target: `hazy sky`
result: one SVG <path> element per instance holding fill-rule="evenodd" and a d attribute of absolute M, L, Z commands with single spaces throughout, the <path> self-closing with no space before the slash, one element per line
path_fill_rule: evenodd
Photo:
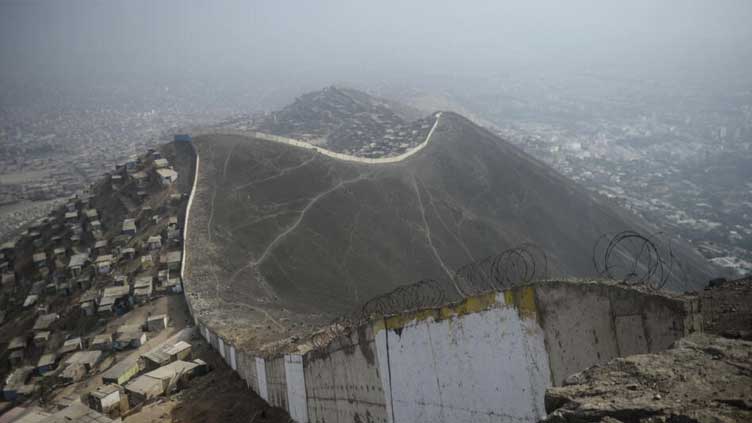
<path fill-rule="evenodd" d="M 569 70 L 623 69 L 625 73 L 666 78 L 677 69 L 694 73 L 696 77 L 714 77 L 714 72 L 748 72 L 752 59 L 752 0 L 638 0 L 496 1 L 392 0 L 244 1 L 134 0 L 118 1 L 44 0 L 0 0 L 0 75 L 4 83 L 50 78 L 83 84 L 93 81 L 157 81 L 195 78 L 210 81 L 254 79 L 270 84 L 326 84 L 343 80 L 418 80 L 425 76 L 441 77 L 485 75 L 490 73 Z"/>

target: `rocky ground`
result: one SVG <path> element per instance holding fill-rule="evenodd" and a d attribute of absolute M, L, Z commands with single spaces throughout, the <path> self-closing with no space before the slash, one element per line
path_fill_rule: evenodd
<path fill-rule="evenodd" d="M 597 366 L 571 376 L 565 382 L 564 386 L 551 388 L 546 393 L 546 409 L 549 415 L 544 421 L 551 423 L 598 422 L 622 423 L 682 422 L 713 423 L 752 422 L 752 342 L 696 334 L 681 340 L 671 349 L 658 354 L 645 354 L 616 359 L 603 366 Z"/>
<path fill-rule="evenodd" d="M 752 341 L 752 275 L 741 279 L 732 281 L 716 281 L 700 293 L 705 332 L 732 338 L 738 338 Z"/>

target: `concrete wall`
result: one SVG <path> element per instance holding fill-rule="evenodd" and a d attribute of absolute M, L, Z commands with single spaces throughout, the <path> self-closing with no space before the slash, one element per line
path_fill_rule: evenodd
<path fill-rule="evenodd" d="M 226 360 L 226 351 L 224 341 L 221 337 L 218 337 L 218 345 L 217 349 L 220 354 L 222 358 Z"/>
<path fill-rule="evenodd" d="M 420 151 L 428 145 L 433 134 L 439 122 L 441 112 L 437 112 L 435 121 L 425 139 L 422 143 L 400 155 L 391 157 L 373 158 L 360 157 L 336 152 L 299 140 L 267 133 L 256 131 L 246 131 L 227 128 L 216 128 L 194 131 L 193 135 L 196 136 L 209 134 L 220 135 L 236 135 L 259 139 L 288 145 L 299 148 L 314 150 L 326 156 L 344 161 L 373 164 L 383 164 L 400 162 Z"/>
<path fill-rule="evenodd" d="M 272 405 L 285 409 L 289 411 L 288 405 L 289 403 L 287 395 L 287 385 L 284 356 L 279 356 L 266 360 L 266 381 L 268 393 L 267 401 Z"/>
<path fill-rule="evenodd" d="M 230 359 L 230 363 L 229 364 L 232 369 L 236 371 L 238 370 L 237 363 L 237 359 L 236 350 L 234 346 L 230 345 L 230 356 L 229 354 Z"/>
<path fill-rule="evenodd" d="M 618 356 L 664 350 L 675 340 L 701 328 L 697 300 L 640 291 L 615 284 L 595 283 L 547 282 L 469 298 L 458 304 L 393 316 L 369 323 L 336 338 L 326 346 L 303 354 L 258 357 L 231 344 L 200 323 L 201 332 L 255 392 L 271 404 L 286 409 L 297 422 L 355 422 L 535 422 L 544 416 L 543 398 L 547 387 L 560 384 L 569 375 Z"/>
<path fill-rule="evenodd" d="M 210 329 L 208 329 L 209 343 L 215 350 L 219 350 L 219 346 L 218 339 L 217 335 Z"/>
<path fill-rule="evenodd" d="M 304 356 L 304 368 L 309 421 L 318 423 L 331 422 L 388 422 L 386 399 L 380 373 L 379 360 L 371 326 L 364 326 L 348 335 L 339 337 L 322 350 L 310 352 Z"/>
<path fill-rule="evenodd" d="M 289 415 L 296 421 L 308 422 L 308 417 L 306 391 L 303 362 L 302 356 L 297 354 L 284 355 L 285 375 L 287 389 L 288 407 Z"/>
<path fill-rule="evenodd" d="M 208 343 L 210 339 L 209 334 L 209 330 L 207 326 L 200 324 L 198 326 L 201 334 Z"/>
<path fill-rule="evenodd" d="M 568 375 L 619 356 L 665 350 L 675 340 L 703 328 L 697 300 L 640 291 L 619 285 L 602 283 L 546 282 L 465 299 L 462 303 L 440 308 L 407 313 L 371 322 L 333 340 L 328 346 L 310 351 L 303 355 L 256 356 L 252 351 L 244 351 L 218 335 L 193 312 L 190 295 L 186 294 L 189 309 L 201 334 L 250 387 L 271 404 L 285 409 L 299 422 L 340 423 L 392 422 L 397 423 L 430 422 L 535 422 L 544 415 L 543 398 L 547 387 L 560 384 Z M 307 148 L 315 146 L 265 134 L 254 134 L 259 138 L 288 143 Z M 199 162 L 196 155 L 196 169 L 184 229 L 184 246 L 190 207 L 195 191 Z M 337 153 L 321 151 L 333 157 L 348 160 Z M 437 115 L 437 120 L 423 145 L 427 144 L 439 119 Z M 186 279 L 184 258 L 180 276 Z M 405 157 L 383 159 L 397 162 Z"/>
<path fill-rule="evenodd" d="M 569 375 L 596 364 L 602 364 L 616 357 L 665 350 L 676 340 L 694 331 L 701 330 L 701 322 L 697 322 L 696 300 L 681 301 L 662 295 L 637 291 L 626 287 L 611 284 L 552 282 L 539 285 L 536 289 L 536 302 L 540 315 L 538 320 L 545 333 L 546 344 L 551 366 L 552 382 L 558 386 Z"/>
<path fill-rule="evenodd" d="M 195 165 L 193 183 L 186 207 L 186 210 L 183 224 L 182 237 L 182 257 L 180 273 L 181 277 L 181 284 L 184 284 L 185 270 L 187 259 L 186 260 L 187 245 L 188 225 L 191 208 L 195 194 L 199 173 L 200 159 L 194 145 L 191 142 L 191 147 L 195 156 Z M 192 315 L 194 314 L 187 296 L 185 297 Z M 182 291 L 185 292 L 185 288 L 184 285 Z"/>
<path fill-rule="evenodd" d="M 269 394 L 267 381 L 266 376 L 266 368 L 265 359 L 256 356 L 256 367 L 258 382 L 258 390 L 256 391 L 261 397 L 267 401 L 269 401 Z"/>
<path fill-rule="evenodd" d="M 256 369 L 256 358 L 249 353 L 239 350 L 237 353 L 237 372 L 246 383 L 249 388 L 255 392 L 259 392 L 258 377 Z"/>
<path fill-rule="evenodd" d="M 385 320 L 385 329 L 377 331 L 376 339 L 379 356 L 388 355 L 389 361 L 383 372 L 389 372 L 389 377 L 384 384 L 395 422 L 506 422 L 535 421 L 544 416 L 544 392 L 551 382 L 543 332 L 535 322 L 535 314 L 523 313 L 500 292 L 471 299 L 460 307 L 448 307 L 408 321 L 400 317 Z M 533 288 L 528 288 L 532 300 Z"/>

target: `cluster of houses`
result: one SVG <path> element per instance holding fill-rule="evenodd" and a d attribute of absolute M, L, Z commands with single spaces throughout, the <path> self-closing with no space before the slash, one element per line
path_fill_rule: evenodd
<path fill-rule="evenodd" d="M 79 404 L 61 404 L 59 413 L 52 413 L 39 409 L 34 409 L 34 415 L 44 422 L 44 416 L 67 415 L 65 411 L 72 406 L 86 418 L 101 418 L 102 422 L 115 421 L 145 402 L 180 389 L 194 377 L 205 374 L 209 370 L 207 364 L 199 359 L 192 359 L 192 345 L 186 341 L 193 333 L 192 329 L 185 329 L 173 337 L 134 359 L 125 359 L 98 373 L 102 383 L 83 393 L 78 398 L 80 402 L 88 407 L 88 411 L 81 410 Z M 55 377 L 64 383 L 77 382 L 98 369 L 110 350 L 128 348 L 137 348 L 145 342 L 146 334 L 141 330 L 146 329 L 151 333 L 164 329 L 168 320 L 166 315 L 150 316 L 143 327 L 122 329 L 129 333 L 138 332 L 142 334 L 136 343 L 119 343 L 109 334 L 96 336 L 88 340 L 87 349 L 83 349 L 84 341 L 80 338 L 69 339 L 57 354 L 44 354 L 36 366 L 22 366 L 15 369 L 6 377 L 3 395 L 6 401 L 20 402 L 38 392 L 39 385 L 32 382 L 40 376 L 56 372 Z"/>
<path fill-rule="evenodd" d="M 364 94 L 352 90 L 335 87 L 328 87 L 321 91 L 303 95 L 290 105 L 277 112 L 257 117 L 251 126 L 260 131 L 296 139 L 323 146 L 327 149 L 342 153 L 371 158 L 387 157 L 400 155 L 423 142 L 436 119 L 431 117 L 410 121 L 405 120 L 386 104 Z"/>
<path fill-rule="evenodd" d="M 205 363 L 191 359 L 191 345 L 185 340 L 167 342 L 155 349 L 139 355 L 139 360 L 117 362 L 106 370 L 103 366 L 116 358 L 121 351 L 142 348 L 151 336 L 168 327 L 168 315 L 149 316 L 142 324 L 120 326 L 114 331 L 106 331 L 107 322 L 161 296 L 182 292 L 180 269 L 182 261 L 182 239 L 178 216 L 184 198 L 173 187 L 178 175 L 159 151 L 150 150 L 147 154 L 120 165 L 101 183 L 92 187 L 86 195 L 76 196 L 44 218 L 30 225 L 18 240 L 0 244 L 0 322 L 7 345 L 2 355 L 3 399 L 16 405 L 38 396 L 42 390 L 49 390 L 101 374 L 103 385 L 80 398 L 86 409 L 81 421 L 110 421 L 106 420 L 84 420 L 93 413 L 116 418 L 135 404 L 166 393 L 197 373 L 206 371 Z M 35 410 L 41 416 L 55 416 L 48 411 Z M 69 405 L 58 411 L 64 414 Z"/>
<path fill-rule="evenodd" d="M 121 165 L 117 165 L 114 173 L 109 176 L 112 183 L 117 186 L 132 180 L 137 189 L 145 189 L 154 179 L 164 186 L 169 186 L 176 182 L 178 177 L 178 172 L 172 168 L 167 159 L 163 158 L 160 152 L 154 149 L 150 149 L 145 159 L 142 157 L 132 157 L 125 163 Z"/>
<path fill-rule="evenodd" d="M 192 345 L 183 339 L 192 333 L 192 329 L 187 329 L 149 351 L 139 355 L 138 359 L 126 359 L 118 362 L 101 374 L 102 384 L 81 395 L 81 401 L 93 409 L 112 418 L 123 416 L 131 409 L 157 397 L 173 392 L 186 384 L 195 376 L 208 372 L 208 365 L 200 359 L 192 359 Z M 154 316 L 162 320 L 166 316 Z"/>

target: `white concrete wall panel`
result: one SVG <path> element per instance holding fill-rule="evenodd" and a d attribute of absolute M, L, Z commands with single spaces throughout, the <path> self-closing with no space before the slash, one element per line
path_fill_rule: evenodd
<path fill-rule="evenodd" d="M 567 376 L 597 364 L 602 364 L 618 356 L 662 351 L 670 347 L 673 342 L 696 329 L 691 303 L 660 294 L 645 292 L 613 284 L 552 282 L 538 285 L 536 289 L 536 301 L 545 333 L 551 365 L 554 384 L 560 385 Z"/>
<path fill-rule="evenodd" d="M 364 328 L 348 336 L 343 336 L 336 339 L 324 350 L 305 354 L 304 363 L 309 421 L 314 423 L 361 422 L 387 423 L 386 400 L 379 370 L 379 360 L 370 328 Z"/>
<path fill-rule="evenodd" d="M 648 350 L 644 352 L 658 352 L 666 350 L 677 340 L 696 330 L 700 330 L 700 327 L 692 327 L 694 317 L 689 307 L 685 308 L 683 306 L 687 304 L 668 301 L 664 298 L 658 297 L 644 303 L 641 314 L 645 332 L 645 336 Z M 698 309 L 696 314 L 700 314 Z"/>
<path fill-rule="evenodd" d="M 256 358 L 249 353 L 241 351 L 238 352 L 239 360 L 243 363 L 242 366 L 239 362 L 239 366 L 244 375 L 249 388 L 255 392 L 259 393 L 258 377 L 256 361 Z"/>
<path fill-rule="evenodd" d="M 627 316 L 618 316 L 614 317 L 614 325 L 619 353 L 623 356 L 646 353 L 648 351 L 648 347 L 643 324 L 643 319 L 641 315 L 631 315 Z"/>
<path fill-rule="evenodd" d="M 268 388 L 266 376 L 266 369 L 265 360 L 259 356 L 255 358 L 256 365 L 256 369 L 258 380 L 257 384 L 259 389 L 256 391 L 264 400 L 269 401 Z"/>
<path fill-rule="evenodd" d="M 224 340 L 220 337 L 216 337 L 218 338 L 217 345 L 218 343 L 218 347 L 217 348 L 220 354 L 223 359 L 226 359 L 225 348 Z"/>
<path fill-rule="evenodd" d="M 303 357 L 298 354 L 284 355 L 285 372 L 289 413 L 292 419 L 299 423 L 308 423 L 308 417 L 306 393 L 306 385 L 303 364 Z"/>
<path fill-rule="evenodd" d="M 284 357 L 277 357 L 266 360 L 266 380 L 268 393 L 268 397 L 267 401 L 272 405 L 282 408 L 289 411 L 288 404 L 285 367 Z"/>
<path fill-rule="evenodd" d="M 249 387 L 247 370 L 248 368 L 247 362 L 244 354 L 239 349 L 235 349 L 236 361 L 236 368 L 234 369 L 243 381 L 245 381 L 247 386 Z"/>
<path fill-rule="evenodd" d="M 381 330 L 374 333 L 374 341 L 377 353 L 379 373 L 384 393 L 386 409 L 387 422 L 392 423 L 394 414 L 393 397 L 391 375 L 391 367 L 390 362 L 391 358 L 389 354 L 387 339 L 388 330 Z"/>
<path fill-rule="evenodd" d="M 550 384 L 548 360 L 545 348 L 543 331 L 534 322 L 524 324 L 516 308 L 503 306 L 479 312 L 437 321 L 430 319 L 414 322 L 398 330 L 389 329 L 385 341 L 389 359 L 394 422 L 535 422 L 544 416 L 543 394 Z"/>
<path fill-rule="evenodd" d="M 603 364 L 618 355 L 618 347 L 613 325 L 610 301 L 606 290 L 600 289 L 598 284 L 549 283 L 540 285 L 536 290 L 537 303 L 545 333 L 554 385 L 560 385 L 567 376 L 597 364 Z"/>
<path fill-rule="evenodd" d="M 186 208 L 185 216 L 183 225 L 182 236 L 183 245 L 182 250 L 182 257 L 180 273 L 181 279 L 184 284 L 186 280 L 185 275 L 185 269 L 187 261 L 187 241 L 190 213 L 195 194 L 199 174 L 200 160 L 198 153 L 192 142 L 191 147 L 194 153 L 196 159 L 195 162 L 194 177 Z M 192 310 L 190 299 L 186 297 L 187 302 L 190 310 Z"/>
<path fill-rule="evenodd" d="M 258 377 L 256 371 L 256 367 L 255 358 L 248 353 L 239 350 L 238 353 L 239 365 L 238 363 L 239 368 L 243 375 L 248 387 L 255 392 L 258 393 Z"/>
<path fill-rule="evenodd" d="M 550 366 L 548 358 L 548 353 L 545 343 L 545 334 L 537 319 L 527 319 L 523 318 L 521 321 L 521 328 L 523 333 L 527 335 L 523 338 L 525 351 L 528 358 L 529 391 L 532 398 L 533 411 L 533 415 L 546 416 L 545 405 L 545 390 L 552 385 Z M 528 389 L 527 386 L 522 389 Z"/>
<path fill-rule="evenodd" d="M 696 324 L 696 316 L 700 314 L 699 306 L 695 300 L 679 300 L 657 293 L 642 292 L 621 286 L 610 286 L 607 291 L 611 302 L 617 337 L 624 338 L 624 342 L 620 342 L 620 355 L 664 351 L 676 340 L 696 330 L 701 330 L 701 325 Z"/>
<path fill-rule="evenodd" d="M 214 350 L 218 351 L 219 347 L 218 340 L 218 338 L 216 334 L 210 330 L 209 331 L 209 342 L 211 346 L 212 346 Z"/>

